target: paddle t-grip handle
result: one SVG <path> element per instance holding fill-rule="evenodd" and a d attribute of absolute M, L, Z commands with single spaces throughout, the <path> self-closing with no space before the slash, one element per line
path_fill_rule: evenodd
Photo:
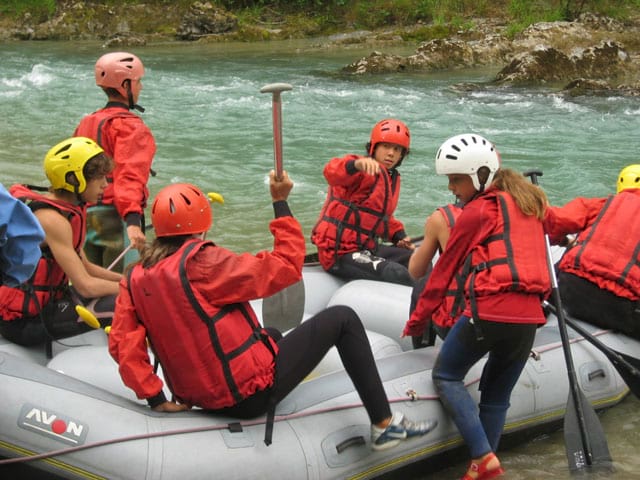
<path fill-rule="evenodd" d="M 274 148 L 274 164 L 277 179 L 281 179 L 283 172 L 282 145 L 282 112 L 281 107 L 282 103 L 281 98 L 281 92 L 292 90 L 292 85 L 285 83 L 275 83 L 266 85 L 260 89 L 260 93 L 272 93 L 272 110 L 273 126 Z"/>

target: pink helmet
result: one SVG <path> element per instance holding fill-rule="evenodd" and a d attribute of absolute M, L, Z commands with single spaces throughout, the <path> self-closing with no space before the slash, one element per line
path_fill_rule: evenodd
<path fill-rule="evenodd" d="M 124 80 L 130 80 L 134 81 L 143 77 L 144 73 L 144 66 L 138 57 L 130 53 L 124 52 L 112 52 L 101 56 L 96 63 L 95 70 L 96 85 L 102 87 L 115 89 L 126 99 L 129 93 L 123 86 Z"/>

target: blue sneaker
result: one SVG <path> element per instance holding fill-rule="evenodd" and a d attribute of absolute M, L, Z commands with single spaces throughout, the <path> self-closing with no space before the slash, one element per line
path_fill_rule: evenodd
<path fill-rule="evenodd" d="M 390 424 L 384 429 L 379 428 L 372 425 L 371 430 L 371 434 L 372 448 L 377 451 L 384 450 L 397 446 L 401 441 L 412 437 L 425 435 L 434 429 L 438 423 L 436 420 L 431 420 L 416 422 L 410 421 L 401 412 L 394 412 Z"/>

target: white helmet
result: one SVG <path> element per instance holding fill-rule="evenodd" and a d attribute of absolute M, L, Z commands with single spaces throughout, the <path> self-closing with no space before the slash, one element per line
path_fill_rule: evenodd
<path fill-rule="evenodd" d="M 499 152 L 495 149 L 494 145 L 482 136 L 475 134 L 462 134 L 450 138 L 443 143 L 438 151 L 435 161 L 436 172 L 441 175 L 454 174 L 467 174 L 471 176 L 475 189 L 482 192 L 487 184 L 491 183 L 495 173 L 500 167 L 501 161 Z M 482 168 L 486 171 L 481 173 L 482 181 L 478 174 Z M 485 174 L 488 169 L 488 175 Z"/>

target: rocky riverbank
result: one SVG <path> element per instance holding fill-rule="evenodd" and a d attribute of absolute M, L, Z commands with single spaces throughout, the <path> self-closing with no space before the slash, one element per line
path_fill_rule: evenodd
<path fill-rule="evenodd" d="M 443 39 L 439 38 L 420 43 L 414 54 L 405 57 L 384 53 L 384 47 L 403 42 L 401 33 L 425 26 L 395 26 L 383 31 L 365 31 L 349 32 L 324 39 L 316 48 L 348 48 L 354 45 L 370 45 L 373 51 L 370 55 L 356 60 L 342 69 L 341 73 L 347 75 L 367 75 L 383 73 L 427 72 L 431 71 L 494 66 L 499 71 L 492 83 L 502 85 L 543 84 L 557 85 L 570 95 L 627 95 L 640 96 L 640 17 L 623 22 L 585 13 L 574 22 L 536 23 L 512 38 L 506 34 L 506 21 L 499 19 L 475 19 L 472 26 Z M 102 40 L 106 48 L 124 48 L 162 41 L 192 42 L 261 41 L 304 35 L 304 31 L 293 31 L 287 22 L 240 24 L 234 14 L 210 3 L 197 1 L 189 5 L 178 3 L 171 6 L 150 4 L 112 6 L 90 2 L 62 2 L 53 18 L 41 21 L 28 13 L 13 23 L 0 18 L 0 42 L 27 40 Z"/>

